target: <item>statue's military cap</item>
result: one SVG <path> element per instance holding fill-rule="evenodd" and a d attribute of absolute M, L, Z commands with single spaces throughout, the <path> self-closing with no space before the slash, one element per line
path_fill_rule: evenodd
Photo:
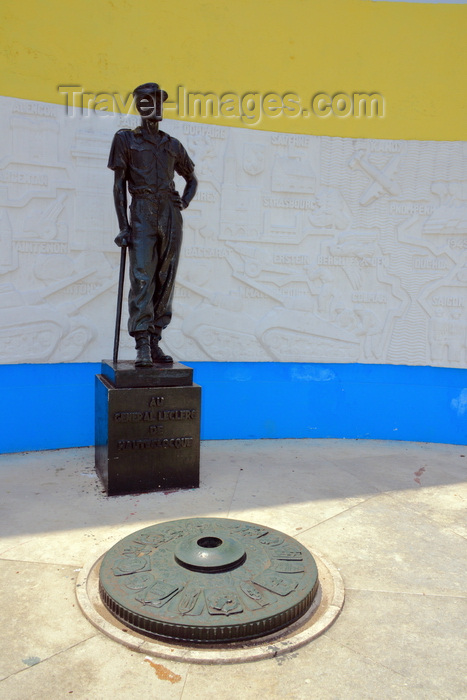
<path fill-rule="evenodd" d="M 149 82 L 144 84 L 140 85 L 133 90 L 133 94 L 135 98 L 140 97 L 144 95 L 152 95 L 161 94 L 163 101 L 166 101 L 168 97 L 168 93 L 160 88 L 160 86 L 156 83 Z"/>

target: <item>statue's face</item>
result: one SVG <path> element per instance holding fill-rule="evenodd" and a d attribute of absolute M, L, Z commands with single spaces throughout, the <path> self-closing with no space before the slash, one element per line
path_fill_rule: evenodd
<path fill-rule="evenodd" d="M 135 101 L 136 107 L 142 118 L 152 121 L 162 121 L 162 110 L 163 106 L 162 93 L 158 92 L 156 93 L 138 94 Z"/>

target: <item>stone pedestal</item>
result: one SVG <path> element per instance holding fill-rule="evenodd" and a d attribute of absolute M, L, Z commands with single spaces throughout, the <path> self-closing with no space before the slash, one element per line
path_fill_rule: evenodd
<path fill-rule="evenodd" d="M 201 388 L 192 381 L 193 370 L 178 363 L 171 365 L 156 365 L 151 368 L 135 369 L 133 362 L 120 362 L 102 361 L 101 375 L 96 375 L 95 412 L 95 461 L 96 469 L 109 496 L 173 489 L 199 487 L 200 419 Z"/>

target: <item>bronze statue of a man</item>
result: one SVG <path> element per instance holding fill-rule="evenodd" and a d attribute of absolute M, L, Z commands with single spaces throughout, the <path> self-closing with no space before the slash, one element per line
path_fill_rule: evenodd
<path fill-rule="evenodd" d="M 114 200 L 120 231 L 114 242 L 119 246 L 128 246 L 130 267 L 129 315 L 128 328 L 130 335 L 135 338 L 137 354 L 135 366 L 148 368 L 154 363 L 174 361 L 159 348 L 162 331 L 170 323 L 173 292 L 182 239 L 182 210 L 186 208 L 196 193 L 197 185 L 193 164 L 182 144 L 159 129 L 159 123 L 162 119 L 162 106 L 168 95 L 155 83 L 147 83 L 137 87 L 133 92 L 137 109 L 142 118 L 141 126 L 133 130 L 123 129 L 115 133 L 109 157 L 108 167 L 114 171 Z M 174 186 L 174 171 L 186 180 L 183 196 L 179 195 Z M 128 219 L 127 186 L 131 195 L 130 220 Z"/>

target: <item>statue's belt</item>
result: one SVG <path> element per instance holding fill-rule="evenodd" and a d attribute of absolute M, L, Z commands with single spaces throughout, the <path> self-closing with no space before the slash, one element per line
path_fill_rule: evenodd
<path fill-rule="evenodd" d="M 164 202 L 172 199 L 175 194 L 173 191 L 168 190 L 161 192 L 156 192 L 149 190 L 129 191 L 133 199 L 142 199 L 149 200 L 153 202 Z"/>

